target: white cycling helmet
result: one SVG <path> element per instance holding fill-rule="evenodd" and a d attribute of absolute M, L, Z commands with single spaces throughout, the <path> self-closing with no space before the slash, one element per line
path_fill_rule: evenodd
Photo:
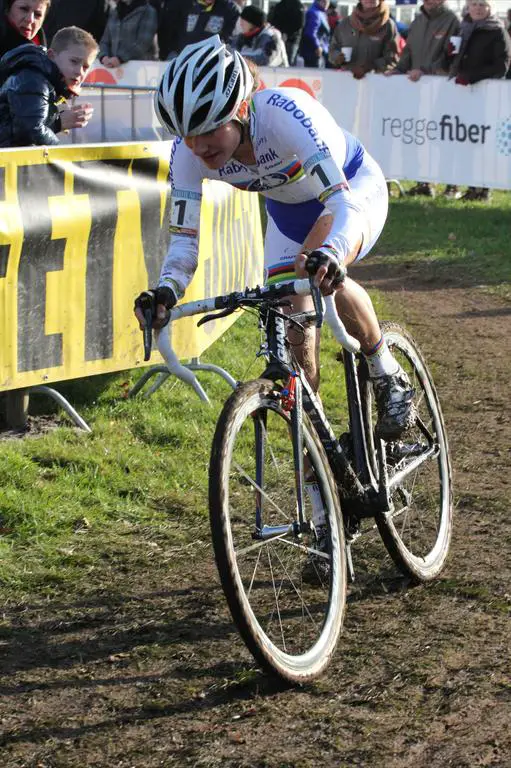
<path fill-rule="evenodd" d="M 218 34 L 203 41 L 186 46 L 176 58 L 171 61 L 164 74 L 155 95 L 155 110 L 161 124 L 172 134 L 184 137 L 198 135 L 211 131 L 233 119 L 241 103 L 249 97 L 252 91 L 253 79 L 246 62 L 238 52 L 227 48 L 221 41 Z"/>

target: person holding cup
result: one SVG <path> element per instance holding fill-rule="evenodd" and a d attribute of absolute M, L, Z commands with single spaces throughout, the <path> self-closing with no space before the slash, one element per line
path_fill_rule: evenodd
<path fill-rule="evenodd" d="M 452 46 L 451 37 L 459 35 L 460 21 L 454 12 L 449 9 L 443 0 L 424 0 L 423 4 L 410 26 L 405 47 L 402 52 L 396 67 L 387 71 L 384 75 L 393 75 L 406 74 L 409 80 L 417 83 L 423 75 L 448 75 Z M 435 193 L 434 187 L 428 182 L 418 182 L 409 190 L 408 195 L 434 197 Z M 459 193 L 455 185 L 447 185 L 443 193 L 447 198 L 457 198 Z"/>
<path fill-rule="evenodd" d="M 329 63 L 335 68 L 350 71 L 356 79 L 361 79 L 368 71 L 385 72 L 396 65 L 398 58 L 398 44 L 399 36 L 395 22 L 391 19 L 389 6 L 381 0 L 360 0 L 349 16 L 338 23 L 333 33 L 328 54 Z"/>
<path fill-rule="evenodd" d="M 468 12 L 461 23 L 460 36 L 450 38 L 451 45 L 452 61 L 449 71 L 449 79 L 455 78 L 455 82 L 460 85 L 466 85 L 473 84 L 485 79 L 504 78 L 510 65 L 511 51 L 511 41 L 502 21 L 493 14 L 490 0 L 468 0 Z"/>
<path fill-rule="evenodd" d="M 453 57 L 449 72 L 449 79 L 454 79 L 457 85 L 464 86 L 474 84 L 482 80 L 505 77 L 511 61 L 511 39 L 501 20 L 494 15 L 490 0 L 469 0 L 467 11 L 461 23 L 459 47 L 456 46 L 457 40 L 451 38 L 451 52 Z M 470 187 L 461 197 L 462 201 L 489 200 L 491 191 L 487 188 Z"/>

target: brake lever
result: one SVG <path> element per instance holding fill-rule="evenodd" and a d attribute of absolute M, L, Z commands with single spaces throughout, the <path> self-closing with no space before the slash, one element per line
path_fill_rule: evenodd
<path fill-rule="evenodd" d="M 147 309 L 144 313 L 144 317 L 145 323 L 143 330 L 144 356 L 144 361 L 149 361 L 151 356 L 152 346 L 152 325 L 153 315 L 151 309 Z"/>
<path fill-rule="evenodd" d="M 321 293 L 320 289 L 314 283 L 314 277 L 309 277 L 309 281 L 310 287 L 314 308 L 316 315 L 316 327 L 321 329 L 323 322 L 323 305 Z"/>
<path fill-rule="evenodd" d="M 155 296 L 153 291 L 145 291 L 144 295 L 148 296 L 150 302 L 148 307 L 144 311 L 144 320 L 145 324 L 143 330 L 144 358 L 145 362 L 150 360 L 152 345 L 152 326 L 155 309 Z"/>
<path fill-rule="evenodd" d="M 235 307 L 229 307 L 221 312 L 209 314 L 202 317 L 197 323 L 197 328 L 204 324 L 212 320 L 226 317 L 230 315 L 235 311 Z"/>

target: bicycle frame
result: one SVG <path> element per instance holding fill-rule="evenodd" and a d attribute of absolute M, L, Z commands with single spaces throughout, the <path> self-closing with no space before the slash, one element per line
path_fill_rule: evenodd
<path fill-rule="evenodd" d="M 290 376 L 295 378 L 295 405 L 289 410 L 294 446 L 300 445 L 301 436 L 301 415 L 302 407 L 308 415 L 324 446 L 338 489 L 340 499 L 347 516 L 353 518 L 371 517 L 375 512 L 388 510 L 388 495 L 385 489 L 383 465 L 379 473 L 380 481 L 376 482 L 371 468 L 364 430 L 363 415 L 355 353 L 359 346 L 357 341 L 348 335 L 337 315 L 333 301 L 327 304 L 325 317 L 342 347 L 348 402 L 352 458 L 347 449 L 336 437 L 325 415 L 320 402 L 299 365 L 293 359 L 287 343 L 286 322 L 298 324 L 316 319 L 321 307 L 319 292 L 309 280 L 297 280 L 290 283 L 247 289 L 243 292 L 193 302 L 175 307 L 171 312 L 171 319 L 203 313 L 213 310 L 221 310 L 219 314 L 203 317 L 201 323 L 218 316 L 225 316 L 241 306 L 258 306 L 266 335 L 266 344 L 262 350 L 270 362 L 261 377 L 286 382 Z M 285 315 L 267 301 L 298 295 L 309 295 L 313 290 L 318 294 L 314 301 L 316 313 L 309 312 Z M 161 332 L 157 334 L 159 350 L 165 359 L 170 372 L 186 380 L 194 375 L 181 365 L 171 347 L 170 334 Z M 295 459 L 295 470 L 297 474 L 297 487 L 303 488 L 303 467 L 298 455 Z M 304 525 L 302 505 L 300 499 L 299 526 Z M 383 464 L 383 458 L 379 456 L 379 465 Z M 259 523 L 262 516 L 258 513 Z"/>
<path fill-rule="evenodd" d="M 269 308 L 263 318 L 265 325 L 266 339 L 265 352 L 270 362 L 260 378 L 293 382 L 294 402 L 289 404 L 289 409 L 283 402 L 284 409 L 289 410 L 295 458 L 295 472 L 299 491 L 304 486 L 302 451 L 296 448 L 302 444 L 301 427 L 303 410 L 307 413 L 325 449 L 338 489 L 343 509 L 349 508 L 349 516 L 358 518 L 372 516 L 374 512 L 386 509 L 385 502 L 388 494 L 382 494 L 371 469 L 363 424 L 363 414 L 355 354 L 346 350 L 342 353 L 348 398 L 349 421 L 353 459 L 349 456 L 346 449 L 335 435 L 318 398 L 308 381 L 303 371 L 293 358 L 286 341 L 286 323 L 298 323 L 315 318 L 313 312 L 286 316 Z M 299 504 L 299 527 L 304 525 L 300 494 L 298 492 Z M 256 480 L 262 487 L 262 476 Z"/>

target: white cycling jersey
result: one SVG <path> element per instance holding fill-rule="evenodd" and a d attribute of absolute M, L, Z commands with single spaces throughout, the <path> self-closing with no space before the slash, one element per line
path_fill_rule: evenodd
<path fill-rule="evenodd" d="M 266 279 L 270 282 L 290 278 L 294 261 L 306 236 L 319 216 L 327 212 L 332 213 L 333 221 L 328 240 L 322 247 L 342 261 L 363 236 L 363 245 L 359 258 L 365 255 L 378 237 L 385 221 L 388 204 L 386 182 L 379 167 L 356 138 L 338 126 L 328 111 L 305 91 L 294 88 L 263 89 L 253 95 L 250 116 L 250 134 L 257 165 L 247 166 L 234 159 L 219 169 L 211 171 L 179 138 L 174 142 L 171 153 L 170 178 L 172 187 L 170 217 L 171 243 L 161 272 L 160 285 L 171 285 L 181 297 L 192 278 L 197 266 L 202 180 L 209 179 L 224 181 L 242 190 L 259 192 L 267 198 L 268 224 L 265 246 Z"/>

